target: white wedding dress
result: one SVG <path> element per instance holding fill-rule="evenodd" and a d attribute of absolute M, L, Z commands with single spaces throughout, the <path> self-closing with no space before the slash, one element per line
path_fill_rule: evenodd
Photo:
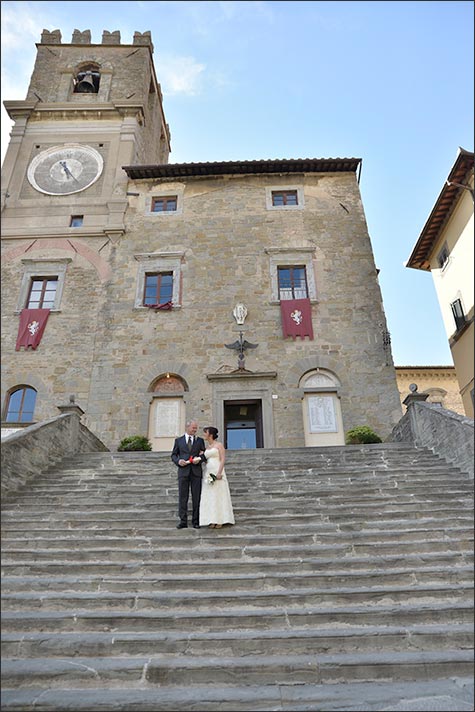
<path fill-rule="evenodd" d="M 228 482 L 226 477 L 225 470 L 222 471 L 222 479 L 210 484 L 208 480 L 210 473 L 216 474 L 219 467 L 219 450 L 216 448 L 205 449 L 205 457 L 208 459 L 203 468 L 202 489 L 200 503 L 200 513 L 199 522 L 200 526 L 206 526 L 210 524 L 234 524 L 235 522 Z"/>

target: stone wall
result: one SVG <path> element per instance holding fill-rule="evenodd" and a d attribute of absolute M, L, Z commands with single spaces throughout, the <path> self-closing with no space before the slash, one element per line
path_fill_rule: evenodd
<path fill-rule="evenodd" d="M 75 454 L 99 451 L 108 451 L 107 446 L 81 423 L 78 416 L 74 413 L 66 413 L 28 427 L 8 436 L 2 441 L 1 454 L 1 489 L 2 497 L 15 492 L 44 471 L 64 458 Z"/>
<path fill-rule="evenodd" d="M 427 403 L 439 403 L 444 408 L 465 416 L 464 407 L 454 366 L 437 366 L 396 366 L 396 375 L 403 413 L 407 411 L 402 402 L 409 392 L 409 385 L 415 383 L 418 387 L 418 393 L 428 393 Z"/>
<path fill-rule="evenodd" d="M 302 409 L 304 375 L 320 368 L 332 373 L 338 383 L 344 430 L 367 424 L 384 439 L 401 416 L 400 402 L 391 354 L 384 346 L 385 315 L 356 175 L 347 172 L 323 174 L 261 175 L 187 178 L 180 181 L 160 180 L 138 181 L 130 184 L 130 204 L 126 217 L 126 234 L 116 243 L 99 247 L 99 240 L 89 242 L 108 266 L 108 279 L 102 279 L 97 267 L 82 257 L 79 239 L 67 272 L 60 311 L 51 314 L 39 348 L 34 352 L 14 352 L 18 316 L 4 322 L 5 374 L 1 384 L 7 389 L 24 382 L 38 389 L 36 418 L 52 417 L 57 403 L 73 391 L 86 412 L 84 423 L 113 450 L 124 436 L 148 433 L 152 383 L 168 373 L 181 380 L 187 417 L 197 417 L 201 426 L 214 424 L 222 431 L 225 390 L 209 377 L 237 370 L 237 353 L 224 346 L 235 341 L 241 328 L 246 340 L 259 346 L 246 352 L 246 370 L 255 374 L 275 374 L 271 381 L 266 377 L 243 380 L 241 397 L 263 399 L 265 447 L 296 447 L 305 445 Z M 272 284 L 272 262 L 297 265 L 305 259 L 317 289 L 311 300 L 314 340 L 283 338 L 280 305 Z M 171 311 L 155 311 L 136 305 L 140 255 L 173 256 L 177 271 L 177 302 Z M 5 294 L 4 313 L 13 314 L 22 268 L 21 253 L 4 264 L 2 286 Z M 270 210 L 265 200 L 269 189 L 282 189 L 297 185 L 305 201 L 296 211 Z M 149 201 L 157 194 L 180 194 L 177 214 L 151 214 Z M 238 327 L 232 314 L 236 303 L 244 303 L 249 310 L 243 327 Z M 236 401 L 236 378 L 228 386 Z M 59 255 L 49 247 L 41 256 Z"/>
<path fill-rule="evenodd" d="M 435 405 L 424 402 L 412 402 L 408 407 L 407 411 L 393 430 L 389 439 L 391 441 L 413 442 L 415 446 L 428 448 L 451 464 L 455 465 L 474 477 L 474 420 Z"/>

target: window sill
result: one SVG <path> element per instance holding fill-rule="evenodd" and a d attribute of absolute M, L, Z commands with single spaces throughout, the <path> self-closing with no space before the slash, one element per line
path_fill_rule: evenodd
<path fill-rule="evenodd" d="M 37 307 L 24 307 L 21 309 L 17 309 L 13 311 L 14 315 L 20 315 L 24 308 L 25 309 L 37 309 Z M 60 313 L 63 311 L 60 309 L 50 309 L 50 314 L 53 313 Z"/>
<path fill-rule="evenodd" d="M 279 305 L 284 301 L 293 301 L 291 300 L 270 300 L 269 303 L 271 305 Z M 310 304 L 315 305 L 319 303 L 319 300 L 315 298 L 309 298 Z"/>
<path fill-rule="evenodd" d="M 132 309 L 134 311 L 155 311 L 168 312 L 172 311 L 179 310 L 182 308 L 182 304 L 173 304 L 172 308 L 170 309 L 160 309 L 156 310 L 152 307 L 148 307 L 139 305 L 135 305 Z"/>

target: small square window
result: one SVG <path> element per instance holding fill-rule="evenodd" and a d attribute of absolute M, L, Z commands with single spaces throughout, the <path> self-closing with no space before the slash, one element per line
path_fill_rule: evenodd
<path fill-rule="evenodd" d="M 80 227 L 83 225 L 84 217 L 83 215 L 72 215 L 70 221 L 70 227 Z"/>
<path fill-rule="evenodd" d="M 298 206 L 298 195 L 297 190 L 288 190 L 286 191 L 272 191 L 272 204 L 274 207 L 287 206 Z"/>
<path fill-rule="evenodd" d="M 177 195 L 173 196 L 166 196 L 154 197 L 152 198 L 151 211 L 154 212 L 171 212 L 177 210 Z"/>

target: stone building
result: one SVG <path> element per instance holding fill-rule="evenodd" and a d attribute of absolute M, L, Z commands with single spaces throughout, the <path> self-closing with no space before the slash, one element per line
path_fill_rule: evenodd
<path fill-rule="evenodd" d="M 474 381 L 474 153 L 459 147 L 455 161 L 407 262 L 406 267 L 431 272 L 454 364 L 465 414 L 473 419 L 475 398 Z"/>
<path fill-rule="evenodd" d="M 2 423 L 12 428 L 52 417 L 72 393 L 84 412 L 84 422 L 113 450 L 125 435 L 148 434 L 155 450 L 168 450 L 190 416 L 217 426 L 228 449 L 343 444 L 348 428 L 367 424 L 385 438 L 402 414 L 383 305 L 358 183 L 361 160 L 356 158 L 271 160 L 169 164 L 170 137 L 154 67 L 150 33 L 135 33 L 132 44 L 122 44 L 118 32 L 104 32 L 101 45 L 91 43 L 90 31 L 74 32 L 71 44 L 63 44 L 59 30 L 43 32 L 26 100 L 4 102 L 14 125 L 2 175 L 2 338 L 3 342 Z"/>
<path fill-rule="evenodd" d="M 427 402 L 437 404 L 444 408 L 455 412 L 461 415 L 465 415 L 463 403 L 460 394 L 455 367 L 450 365 L 418 366 L 411 366 L 396 366 L 396 375 L 400 397 L 402 411 L 406 413 L 406 407 L 403 402 L 410 392 L 409 386 L 413 384 L 417 385 L 417 393 L 422 394 L 427 394 Z"/>

